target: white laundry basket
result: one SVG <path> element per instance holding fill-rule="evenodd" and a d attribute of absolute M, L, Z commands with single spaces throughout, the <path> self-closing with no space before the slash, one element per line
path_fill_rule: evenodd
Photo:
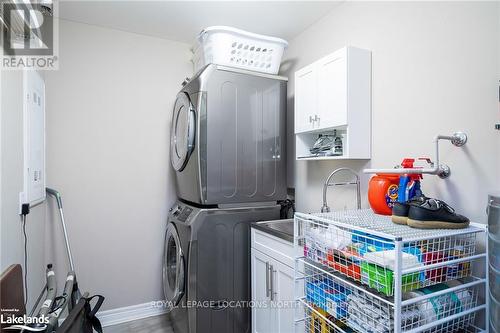
<path fill-rule="evenodd" d="M 213 26 L 202 30 L 197 39 L 198 43 L 193 59 L 195 72 L 202 68 L 206 65 L 212 63 L 266 73 L 273 74 L 278 73 L 281 60 L 284 50 L 288 45 L 287 41 L 279 38 L 256 34 L 230 27 L 222 26 Z"/>

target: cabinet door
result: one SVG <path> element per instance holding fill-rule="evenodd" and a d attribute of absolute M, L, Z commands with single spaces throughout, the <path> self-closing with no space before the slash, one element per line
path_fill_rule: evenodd
<path fill-rule="evenodd" d="M 310 130 L 314 128 L 315 122 L 314 120 L 317 113 L 317 73 L 315 63 L 300 70 L 295 73 L 295 132 L 298 133 Z"/>
<path fill-rule="evenodd" d="M 321 59 L 317 63 L 318 87 L 317 91 L 318 95 L 318 114 L 319 118 L 317 128 L 326 128 L 347 125 L 347 51 L 345 48 L 336 52 Z"/>
<path fill-rule="evenodd" d="M 272 265 L 273 271 L 272 277 L 273 279 L 273 292 L 275 293 L 273 299 L 281 305 L 275 307 L 276 315 L 276 319 L 278 327 L 277 332 L 283 333 L 288 332 L 294 332 L 295 330 L 294 319 L 295 311 L 293 307 L 294 301 L 294 269 L 278 261 L 274 261 Z"/>
<path fill-rule="evenodd" d="M 270 269 L 273 260 L 266 255 L 256 250 L 252 249 L 251 252 L 251 275 L 252 297 L 252 301 L 257 302 L 256 306 L 252 307 L 252 333 L 263 333 L 267 332 L 272 333 L 276 333 L 275 324 L 276 321 L 274 315 L 273 310 L 270 305 L 270 278 L 271 276 Z"/>

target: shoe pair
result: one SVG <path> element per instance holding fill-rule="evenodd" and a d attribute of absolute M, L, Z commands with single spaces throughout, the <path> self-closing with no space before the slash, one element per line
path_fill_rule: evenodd
<path fill-rule="evenodd" d="M 409 225 L 411 227 L 425 229 L 455 229 L 466 228 L 469 224 L 469 219 L 466 217 L 459 214 L 455 213 L 454 209 L 443 201 L 436 199 L 429 198 L 424 196 L 417 196 L 404 203 L 395 202 L 392 211 L 392 221 L 397 224 Z"/>

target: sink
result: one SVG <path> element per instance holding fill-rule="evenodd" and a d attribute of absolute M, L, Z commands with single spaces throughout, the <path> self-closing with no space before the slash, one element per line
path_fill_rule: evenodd
<path fill-rule="evenodd" d="M 288 241 L 293 242 L 294 230 L 294 219 L 283 219 L 281 220 L 261 221 L 253 223 L 253 227 L 255 228 L 271 234 L 280 238 Z"/>

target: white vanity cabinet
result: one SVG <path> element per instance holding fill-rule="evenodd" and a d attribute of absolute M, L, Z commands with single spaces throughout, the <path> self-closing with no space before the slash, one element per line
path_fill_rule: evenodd
<path fill-rule="evenodd" d="M 252 310 L 252 332 L 257 333 L 285 333 L 294 332 L 294 310 L 293 306 L 294 296 L 294 269 L 293 244 L 282 239 L 269 234 L 263 231 L 251 228 L 251 278 L 252 300 L 256 303 Z"/>
<path fill-rule="evenodd" d="M 295 74 L 295 126 L 297 159 L 314 159 L 309 150 L 320 134 L 332 134 L 334 129 L 339 136 L 344 136 L 344 143 L 343 156 L 329 156 L 330 159 L 371 159 L 371 51 L 354 47 L 345 47 L 332 53 L 299 70 Z"/>

